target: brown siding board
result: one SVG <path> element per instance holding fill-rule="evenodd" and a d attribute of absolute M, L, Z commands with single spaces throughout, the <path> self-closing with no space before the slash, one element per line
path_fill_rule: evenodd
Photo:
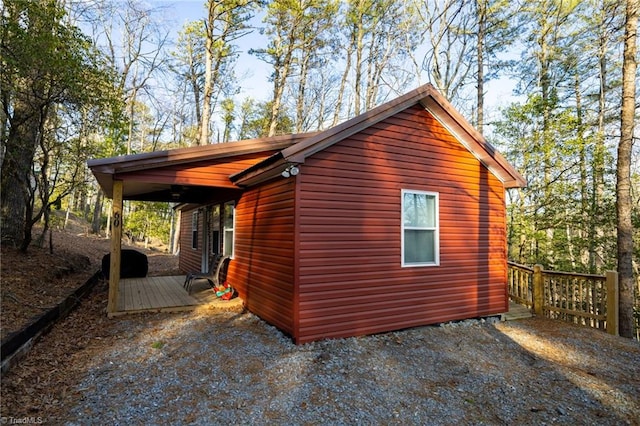
<path fill-rule="evenodd" d="M 432 279 L 427 282 L 414 280 L 410 283 L 394 282 L 379 280 L 376 285 L 363 286 L 359 287 L 343 285 L 338 286 L 332 283 L 323 287 L 314 286 L 315 291 L 307 291 L 301 299 L 301 307 L 318 308 L 338 307 L 342 305 L 352 305 L 359 304 L 365 309 L 370 301 L 377 298 L 385 301 L 391 306 L 409 301 L 417 301 L 433 297 L 447 298 L 453 303 L 459 301 L 453 301 L 451 295 L 480 294 L 486 295 L 500 293 L 498 289 L 489 287 L 483 288 L 479 286 L 489 281 L 489 277 L 485 276 L 474 279 L 462 278 L 454 286 L 449 284 L 449 279 L 438 281 Z M 312 314 L 307 311 L 307 315 Z"/>
<path fill-rule="evenodd" d="M 274 152 L 262 152 L 237 157 L 231 160 L 227 159 L 209 160 L 201 162 L 193 162 L 189 164 L 180 164 L 135 171 L 119 173 L 118 177 L 125 180 L 133 181 L 157 183 L 191 185 L 223 187 L 238 189 L 229 179 L 229 176 L 245 169 L 270 156 Z"/>
<path fill-rule="evenodd" d="M 294 203 L 294 180 L 279 179 L 246 190 L 236 205 L 234 259 L 230 266 L 230 279 L 236 281 L 239 294 L 252 312 L 289 334 L 294 334 L 293 309 L 294 245 L 293 241 L 294 227 L 293 211 Z"/>
<path fill-rule="evenodd" d="M 416 152 L 420 147 L 419 141 L 414 143 L 409 139 L 397 140 L 398 146 L 393 146 L 386 151 L 379 150 L 376 145 L 379 141 L 384 140 L 387 144 L 394 139 L 390 137 L 372 137 L 367 139 L 363 138 L 362 143 L 367 145 L 367 156 L 373 164 L 384 165 L 387 159 L 389 154 L 396 155 L 408 155 L 407 164 L 414 164 L 422 166 L 427 165 L 431 166 L 435 165 L 439 162 L 444 161 L 451 163 L 451 165 L 462 169 L 472 167 L 477 164 L 477 160 L 466 151 L 450 149 L 442 150 L 439 154 L 439 158 L 435 159 L 429 156 L 429 152 L 425 153 Z M 330 153 L 325 152 L 317 154 L 318 158 L 322 158 L 329 161 L 335 158 L 346 155 L 352 155 L 355 157 L 344 163 L 351 164 L 364 164 L 366 160 L 357 154 L 360 149 L 356 146 L 342 146 L 336 148 L 336 152 Z M 359 139 L 354 139 L 350 142 L 357 142 Z"/>
<path fill-rule="evenodd" d="M 480 178 L 479 176 L 465 176 L 458 178 L 455 173 L 455 169 L 448 167 L 440 173 L 434 171 L 422 173 L 408 169 L 401 169 L 405 166 L 398 163 L 397 168 L 392 171 L 376 171 L 372 169 L 367 170 L 363 167 L 359 170 L 345 166 L 338 168 L 312 171 L 305 166 L 305 177 L 307 184 L 315 184 L 324 188 L 324 193 L 332 193 L 339 190 L 326 188 L 330 185 L 344 186 L 343 192 L 349 189 L 349 184 L 359 187 L 368 188 L 372 190 L 393 188 L 400 185 L 415 184 L 424 186 L 425 182 L 442 187 L 445 194 L 460 194 L 465 185 L 475 185 Z M 361 173 L 372 173 L 364 177 Z M 467 191 L 474 191 L 471 187 Z M 478 194 L 476 191 L 469 194 Z"/>
<path fill-rule="evenodd" d="M 503 185 L 443 127 L 422 108 L 415 108 L 375 125 L 312 156 L 303 164 L 299 182 L 301 186 L 299 229 L 299 342 L 323 338 L 371 333 L 443 321 L 498 313 L 506 308 L 506 241 Z M 440 199 L 440 266 L 422 267 L 400 267 L 400 192 L 402 188 L 438 192 Z"/>
<path fill-rule="evenodd" d="M 179 268 L 183 273 L 196 272 L 201 271 L 202 248 L 201 239 L 198 243 L 198 250 L 192 249 L 192 213 L 196 210 L 192 208 L 193 209 L 186 209 L 181 212 L 180 218 L 181 218 L 179 243 L 180 247 Z M 199 229 L 198 235 L 200 239 L 202 235 L 202 225 L 203 215 L 199 215 L 199 221 L 198 225 Z"/>
<path fill-rule="evenodd" d="M 430 303 L 418 303 L 415 298 L 398 299 L 396 303 L 390 304 L 387 297 L 371 298 L 366 304 L 356 305 L 349 305 L 327 308 L 320 306 L 315 307 L 315 309 L 323 309 L 323 314 L 327 317 L 302 316 L 300 319 L 302 327 L 308 327 L 319 326 L 325 318 L 329 319 L 332 323 L 368 320 L 374 320 L 378 318 L 381 310 L 384 310 L 386 314 L 392 315 L 412 313 L 413 314 L 419 314 L 426 310 L 450 309 L 462 305 L 467 310 L 471 310 L 475 315 L 486 310 L 483 308 L 479 307 L 472 302 L 465 302 L 471 298 L 463 299 L 462 297 L 459 302 L 453 303 L 450 296 L 446 294 L 441 295 L 427 294 Z M 305 306 L 307 312 L 314 308 Z"/>
<path fill-rule="evenodd" d="M 301 297 L 302 299 L 307 292 L 330 291 L 336 290 L 345 291 L 352 289 L 366 290 L 371 288 L 391 286 L 400 292 L 405 287 L 412 287 L 414 283 L 433 285 L 447 285 L 451 288 L 461 281 L 466 285 L 470 282 L 476 282 L 483 278 L 493 278 L 499 270 L 480 272 L 472 263 L 457 265 L 454 270 L 462 272 L 456 274 L 452 273 L 437 275 L 437 273 L 431 275 L 421 274 L 412 276 L 411 271 L 401 276 L 390 278 L 389 274 L 378 271 L 372 271 L 368 267 L 368 271 L 357 274 L 355 272 L 348 275 L 340 274 L 323 274 L 317 273 L 306 276 L 301 281 L 301 285 L 305 287 L 305 291 Z"/>

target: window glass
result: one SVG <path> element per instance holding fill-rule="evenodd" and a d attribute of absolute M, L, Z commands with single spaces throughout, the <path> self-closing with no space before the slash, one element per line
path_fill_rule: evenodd
<path fill-rule="evenodd" d="M 403 210 L 404 214 L 404 222 L 405 226 L 418 227 L 435 227 L 435 196 L 422 193 L 418 193 L 404 192 L 404 206 Z"/>
<path fill-rule="evenodd" d="M 211 254 L 218 254 L 220 251 L 220 205 L 214 205 L 212 209 L 211 232 Z"/>
<path fill-rule="evenodd" d="M 438 194 L 420 191 L 402 190 L 402 266 L 420 266 L 435 265 L 439 264 L 438 217 Z"/>
<path fill-rule="evenodd" d="M 224 207 L 223 228 L 223 253 L 225 256 L 229 256 L 233 257 L 234 235 L 234 216 L 235 204 L 232 200 L 232 202 L 225 203 Z"/>
<path fill-rule="evenodd" d="M 196 211 L 192 213 L 192 248 L 197 250 L 198 246 L 198 228 L 199 216 L 198 211 Z"/>

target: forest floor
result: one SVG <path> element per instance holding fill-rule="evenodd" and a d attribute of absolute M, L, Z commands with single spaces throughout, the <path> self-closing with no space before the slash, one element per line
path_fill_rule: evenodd
<path fill-rule="evenodd" d="M 102 257 L 110 252 L 110 239 L 89 233 L 88 228 L 81 220 L 73 217 L 65 230 L 55 230 L 45 237 L 43 248 L 33 243 L 25 254 L 14 248 L 2 246 L 0 262 L 1 298 L 0 322 L 1 326 L 1 338 L 24 327 L 28 322 L 39 316 L 59 303 L 101 268 Z M 148 257 L 150 274 L 165 275 L 173 269 L 177 274 L 177 256 L 166 256 L 166 247 L 160 244 L 146 248 L 140 245 L 123 244 L 123 248 L 131 248 L 145 253 Z M 36 238 L 42 230 L 35 229 L 33 234 Z"/>
<path fill-rule="evenodd" d="M 221 311 L 205 306 L 193 312 L 140 314 L 108 319 L 105 313 L 108 284 L 103 279 L 72 313 L 41 338 L 25 358 L 2 378 L 0 413 L 2 423 L 31 422 L 57 424 L 424 424 L 549 424 L 640 425 L 640 344 L 595 330 L 542 318 L 503 322 L 475 320 L 355 338 L 330 340 L 297 346 L 276 329 L 245 310 Z M 2 334 L 12 331 L 77 287 L 100 268 L 101 257 L 108 252 L 109 241 L 77 230 L 53 233 L 54 254 L 33 247 L 26 256 L 11 249 L 2 248 Z M 149 274 L 160 275 L 176 271 L 177 258 L 160 251 L 137 248 L 149 256 Z"/>

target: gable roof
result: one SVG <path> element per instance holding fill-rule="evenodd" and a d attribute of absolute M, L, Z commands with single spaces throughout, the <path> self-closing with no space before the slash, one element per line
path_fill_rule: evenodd
<path fill-rule="evenodd" d="M 123 197 L 127 199 L 158 201 L 198 202 L 211 196 L 211 191 L 228 191 L 254 185 L 278 176 L 290 165 L 304 163 L 306 158 L 385 119 L 418 104 L 431 113 L 470 152 L 496 176 L 507 188 L 524 187 L 527 181 L 484 138 L 431 84 L 426 84 L 408 93 L 334 127 L 320 132 L 278 136 L 139 154 L 91 160 L 87 163 L 107 196 L 112 198 L 114 178 L 125 180 Z M 186 186 L 177 181 L 169 182 L 165 179 L 152 181 L 154 173 L 148 173 L 176 166 L 187 167 L 210 162 L 224 162 L 228 164 L 244 156 L 263 153 L 263 160 L 255 159 L 256 163 L 229 176 L 223 175 L 216 181 L 207 182 L 205 186 L 189 184 L 193 197 L 171 198 L 177 186 L 184 185 L 177 189 L 185 190 Z M 146 180 L 135 178 L 141 174 L 146 174 Z"/>
<path fill-rule="evenodd" d="M 291 164 L 301 164 L 308 157 L 324 149 L 412 106 L 419 104 L 432 114 L 437 120 L 455 136 L 457 140 L 496 176 L 507 188 L 522 187 L 526 186 L 526 181 L 504 157 L 492 147 L 476 129 L 430 84 L 426 84 L 408 93 L 334 127 L 303 139 L 253 166 L 231 176 L 231 181 L 240 186 L 250 186 L 277 176 Z"/>

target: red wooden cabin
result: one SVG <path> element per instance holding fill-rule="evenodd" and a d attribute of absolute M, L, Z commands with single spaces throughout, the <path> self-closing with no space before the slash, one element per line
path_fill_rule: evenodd
<path fill-rule="evenodd" d="M 185 272 L 205 268 L 209 256 L 222 251 L 233 256 L 227 276 L 249 310 L 293 337 L 296 343 L 390 331 L 446 321 L 494 315 L 508 310 L 505 188 L 524 187 L 525 181 L 431 85 L 426 85 L 333 128 L 318 133 L 260 139 L 94 161 L 89 164 L 108 195 L 114 180 L 124 181 L 124 198 L 183 202 L 181 209 L 180 266 Z"/>

